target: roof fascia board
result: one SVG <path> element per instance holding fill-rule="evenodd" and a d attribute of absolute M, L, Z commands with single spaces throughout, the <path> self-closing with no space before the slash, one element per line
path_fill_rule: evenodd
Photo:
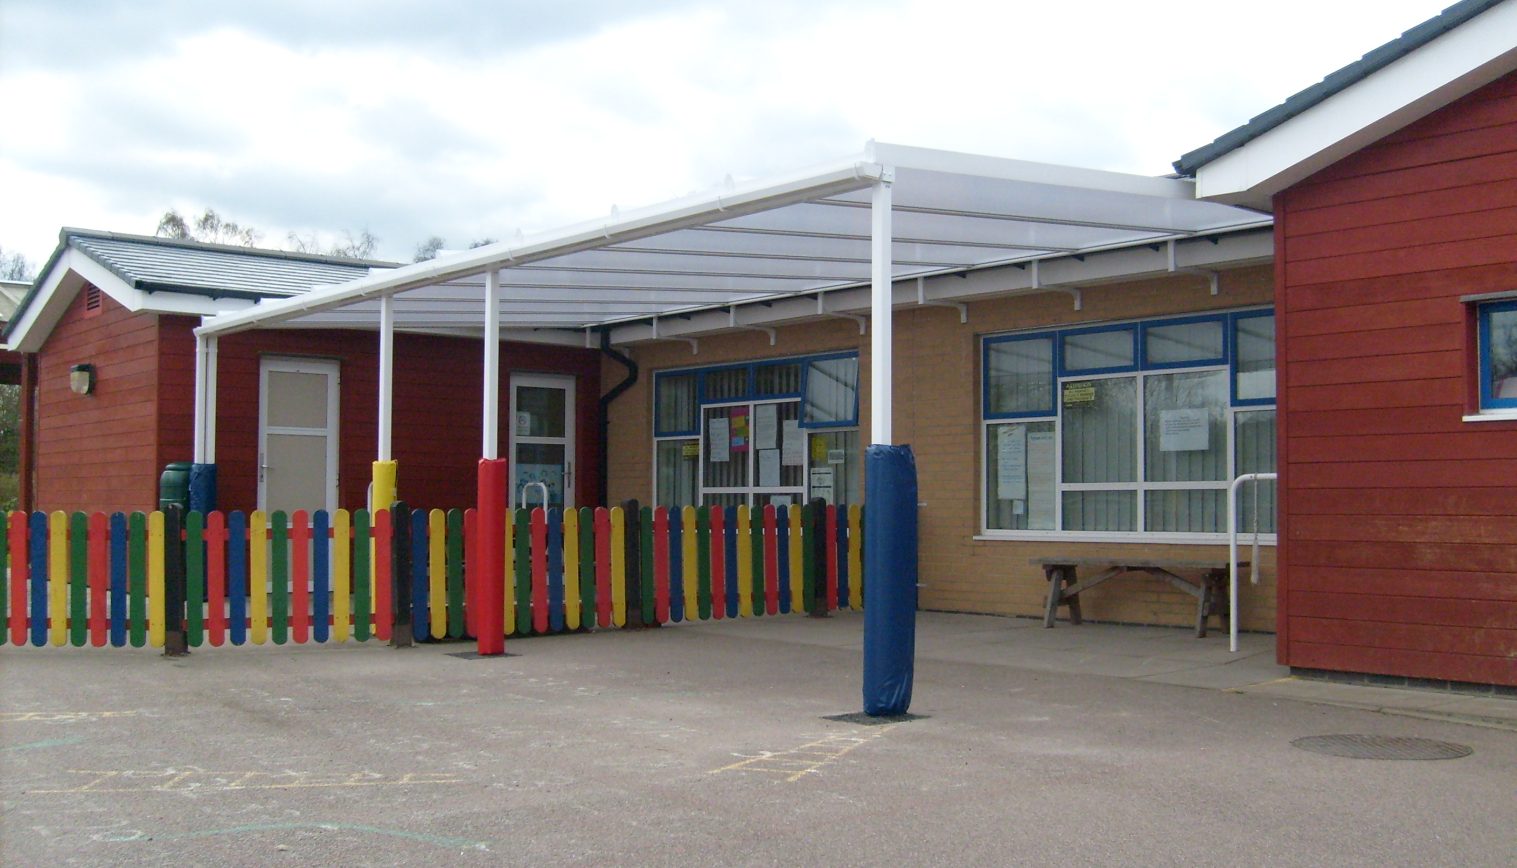
<path fill-rule="evenodd" d="M 1510 34 L 1517 33 L 1517 0 L 1508 0 L 1396 61 L 1197 170 L 1197 198 L 1267 209 L 1270 197 L 1351 154 L 1517 68 L 1517 49 Z"/>
<path fill-rule="evenodd" d="M 986 178 L 1163 198 L 1190 200 L 1194 198 L 1194 181 L 1184 178 L 1154 177 L 1123 173 L 884 143 L 874 143 L 872 152 L 874 161 L 899 168 L 969 175 Z"/>
<path fill-rule="evenodd" d="M 314 289 L 303 296 L 261 304 L 257 309 L 209 318 L 196 334 L 224 334 L 272 324 L 312 312 L 339 307 L 356 300 L 395 294 L 411 289 L 600 247 L 609 243 L 640 238 L 867 187 L 888 175 L 887 167 L 855 158 L 823 168 L 716 193 L 696 196 L 615 216 L 611 220 L 586 223 L 551 232 L 515 246 L 502 242 L 477 248 L 461 256 L 415 264 L 329 288 Z"/>
<path fill-rule="evenodd" d="M 958 302 L 1020 296 L 1123 281 L 1147 279 L 1171 274 L 1168 250 L 1164 244 L 1144 244 L 1081 258 L 1063 257 L 1041 260 L 1037 284 L 1030 269 L 1010 265 L 924 278 L 923 296 L 927 301 Z M 1274 252 L 1273 232 L 1261 229 L 1178 243 L 1175 258 L 1176 270 L 1237 268 L 1270 263 Z M 769 326 L 818 319 L 815 298 L 810 295 L 741 307 L 740 326 Z M 711 334 L 730 330 L 730 317 L 723 308 L 659 317 L 658 338 L 671 338 Z M 870 288 L 864 286 L 826 292 L 826 308 L 829 313 L 868 313 L 870 306 Z M 610 333 L 614 344 L 636 343 L 655 339 L 647 319 L 615 325 Z M 912 309 L 919 305 L 914 279 L 895 281 L 892 302 L 897 309 Z"/>

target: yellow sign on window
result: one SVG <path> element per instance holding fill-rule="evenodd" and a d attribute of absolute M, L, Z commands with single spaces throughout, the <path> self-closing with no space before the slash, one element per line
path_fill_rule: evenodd
<path fill-rule="evenodd" d="M 1062 399 L 1063 405 L 1067 407 L 1094 404 L 1096 397 L 1096 383 L 1092 381 L 1078 381 L 1063 384 Z"/>

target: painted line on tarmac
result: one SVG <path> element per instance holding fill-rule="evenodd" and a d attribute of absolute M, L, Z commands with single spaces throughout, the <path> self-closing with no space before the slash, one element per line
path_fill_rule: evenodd
<path fill-rule="evenodd" d="M 127 830 L 95 836 L 95 840 L 110 843 L 187 840 L 229 835 L 237 835 L 253 833 L 309 830 L 330 831 L 352 831 L 385 836 L 431 844 L 452 849 L 470 849 L 489 852 L 489 842 L 412 832 L 402 830 L 347 823 L 307 822 L 293 823 L 252 824 L 218 829 L 172 834 L 148 834 L 139 830 Z"/>
<path fill-rule="evenodd" d="M 182 769 L 147 770 L 67 770 L 71 774 L 93 776 L 91 780 L 79 786 L 57 789 L 33 789 L 28 794 L 71 794 L 149 792 L 221 792 L 245 790 L 431 785 L 464 783 L 463 779 L 448 773 L 407 773 L 397 776 L 368 771 L 350 772 L 215 772 L 189 767 Z"/>
<path fill-rule="evenodd" d="M 823 768 L 834 763 L 852 751 L 883 736 L 899 724 L 890 724 L 861 735 L 855 730 L 848 733 L 833 734 L 785 751 L 763 751 L 755 755 L 734 754 L 742 758 L 737 762 L 712 770 L 710 774 L 737 771 L 749 771 L 766 772 L 784 775 L 786 782 L 796 782 L 809 775 L 818 774 Z"/>
<path fill-rule="evenodd" d="M 42 749 L 75 745 L 82 743 L 85 739 L 81 737 L 70 737 L 66 738 L 45 740 L 0 747 L 0 751 L 17 751 Z"/>
<path fill-rule="evenodd" d="M 138 710 L 127 710 L 123 711 L 70 711 L 66 712 L 54 711 L 0 712 L 0 722 L 71 722 L 84 720 L 134 716 L 138 714 Z"/>

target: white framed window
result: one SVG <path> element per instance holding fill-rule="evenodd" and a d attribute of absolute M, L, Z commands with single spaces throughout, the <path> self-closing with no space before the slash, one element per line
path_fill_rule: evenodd
<path fill-rule="evenodd" d="M 1238 473 L 1275 470 L 1273 315 L 1266 309 L 984 337 L 982 345 L 982 533 L 989 537 L 1194 542 L 1225 539 L 1228 487 Z M 1274 483 L 1260 483 L 1259 530 L 1274 533 Z M 1240 529 L 1253 528 L 1252 496 L 1245 496 Z"/>
<path fill-rule="evenodd" d="M 654 382 L 654 497 L 657 504 L 670 506 L 701 505 L 724 506 L 799 503 L 818 496 L 831 503 L 859 502 L 862 498 L 862 466 L 858 430 L 858 359 L 856 351 L 655 373 Z"/>

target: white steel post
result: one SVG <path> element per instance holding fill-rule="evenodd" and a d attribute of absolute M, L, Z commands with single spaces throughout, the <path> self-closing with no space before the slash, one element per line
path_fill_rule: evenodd
<path fill-rule="evenodd" d="M 203 443 L 203 463 L 216 464 L 217 442 L 217 431 L 216 414 L 218 403 L 218 360 L 219 336 L 211 335 L 206 340 L 205 367 L 205 411 Z"/>
<path fill-rule="evenodd" d="M 194 393 L 192 461 L 197 464 L 205 464 L 206 428 L 208 412 L 207 367 L 207 337 L 196 333 L 195 338 L 194 376 L 195 384 Z"/>
<path fill-rule="evenodd" d="M 870 443 L 892 445 L 892 316 L 893 294 L 892 269 L 892 194 L 889 174 L 874 185 L 872 199 L 871 260 L 871 429 Z"/>
<path fill-rule="evenodd" d="M 485 297 L 484 362 L 482 459 L 498 459 L 499 358 L 500 328 L 499 320 L 500 292 L 498 271 L 492 268 L 486 275 Z"/>
<path fill-rule="evenodd" d="M 380 327 L 379 366 L 378 376 L 379 382 L 378 404 L 377 461 L 390 461 L 392 457 L 393 373 L 394 307 L 393 295 L 387 294 L 381 298 Z"/>

